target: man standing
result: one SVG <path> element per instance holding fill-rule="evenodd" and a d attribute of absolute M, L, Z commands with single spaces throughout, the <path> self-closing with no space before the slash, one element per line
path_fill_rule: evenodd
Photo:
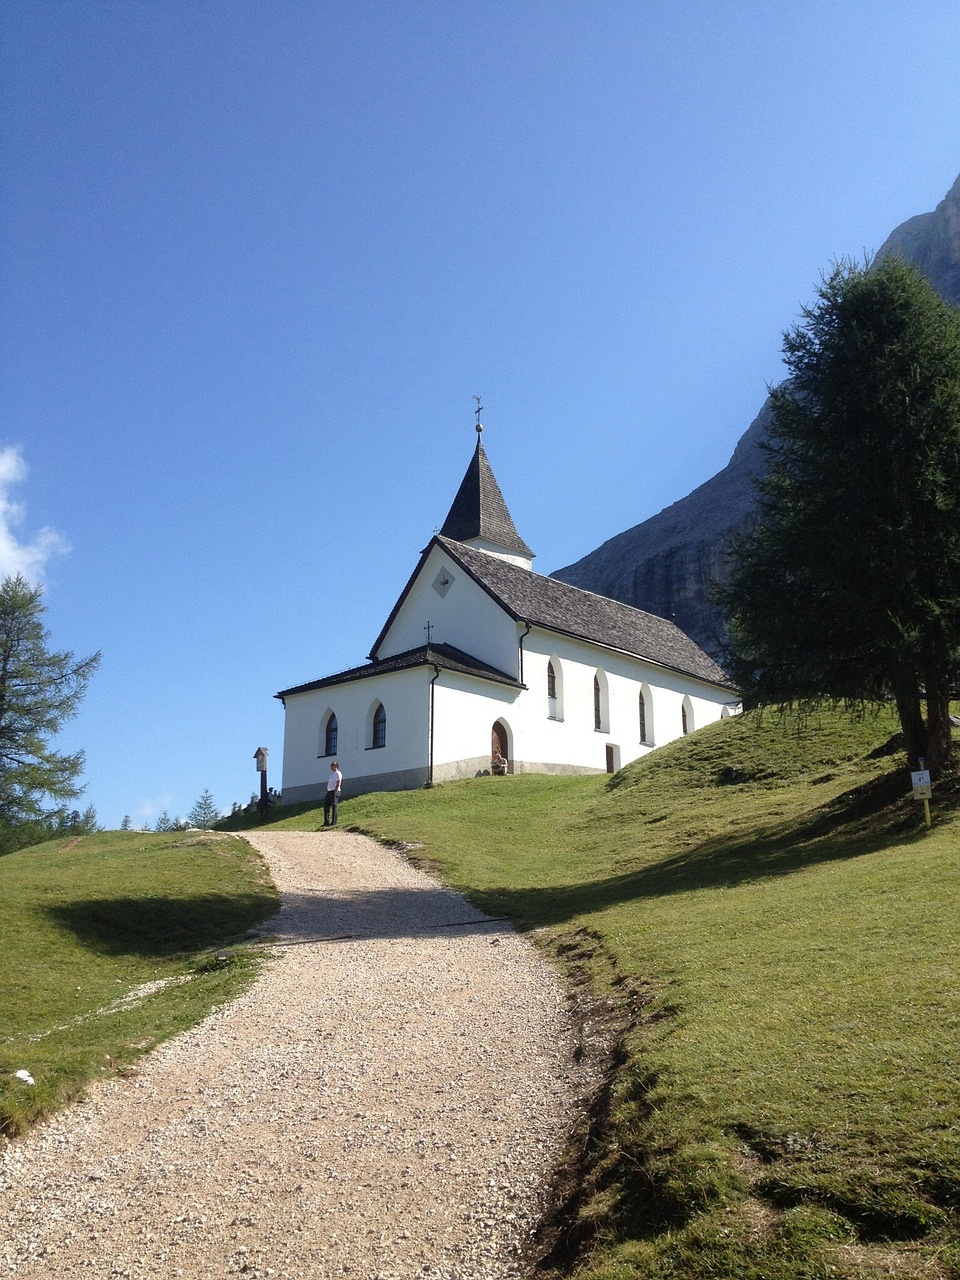
<path fill-rule="evenodd" d="M 338 763 L 335 759 L 331 764 L 324 801 L 324 826 L 336 826 L 338 821 L 338 809 L 342 780 L 342 774 L 339 768 Z"/>

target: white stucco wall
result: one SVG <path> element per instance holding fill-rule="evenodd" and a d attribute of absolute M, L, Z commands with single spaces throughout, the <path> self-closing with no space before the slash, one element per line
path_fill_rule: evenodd
<path fill-rule="evenodd" d="M 515 552 L 509 552 L 498 544 L 481 537 L 475 537 L 467 540 L 466 545 L 489 552 L 506 561 L 528 570 L 532 570 L 532 557 Z"/>
<path fill-rule="evenodd" d="M 607 745 L 611 746 L 616 769 L 683 733 L 682 704 L 687 699 L 689 732 L 721 717 L 730 693 L 637 659 L 535 628 L 523 637 L 523 678 L 526 688 L 518 691 L 444 671 L 435 685 L 434 771 L 436 780 L 472 775 L 488 765 L 493 722 L 499 720 L 508 730 L 510 771 L 595 772 L 607 769 Z M 594 729 L 594 676 L 599 672 L 605 691 L 605 729 Z M 558 689 L 557 705 L 547 703 L 547 660 L 553 660 Z M 640 740 L 639 695 L 642 688 L 645 694 L 647 738 Z M 518 647 L 525 627 L 515 627 Z"/>
<path fill-rule="evenodd" d="M 683 735 L 682 706 L 685 697 L 688 701 L 688 733 L 720 717 L 731 696 L 730 692 L 628 655 L 535 628 L 523 640 L 523 681 L 527 687 L 515 707 L 516 760 L 531 768 L 567 766 L 605 770 L 607 744 L 614 746 L 616 767 L 621 767 L 655 747 Z M 598 672 L 605 691 L 604 731 L 594 728 L 594 677 Z M 557 718 L 550 719 L 547 691 L 547 663 L 552 659 L 558 684 Z M 642 688 L 645 694 L 647 737 L 641 742 L 638 697 Z"/>
<path fill-rule="evenodd" d="M 426 623 L 431 623 L 431 642 L 451 645 L 516 678 L 518 658 L 515 623 L 477 583 L 439 547 L 434 546 L 377 651 L 380 659 L 423 646 L 427 642 Z M 444 571 L 451 583 L 445 588 L 435 586 Z"/>
<path fill-rule="evenodd" d="M 472 776 L 490 768 L 492 728 L 495 721 L 502 720 L 508 727 L 517 721 L 516 713 L 523 696 L 517 689 L 442 670 L 434 688 L 434 779 L 439 782 L 456 777 Z"/>
<path fill-rule="evenodd" d="M 389 789 L 421 785 L 426 779 L 429 725 L 427 692 L 433 669 L 417 668 L 290 695 L 286 698 L 282 782 L 283 801 L 290 803 L 322 796 L 332 759 L 324 754 L 324 730 L 330 710 L 336 714 L 338 723 L 337 759 L 344 776 L 343 792 L 345 796 L 364 790 Z M 386 743 L 381 749 L 371 747 L 372 715 L 377 700 L 382 703 L 386 714 Z"/>

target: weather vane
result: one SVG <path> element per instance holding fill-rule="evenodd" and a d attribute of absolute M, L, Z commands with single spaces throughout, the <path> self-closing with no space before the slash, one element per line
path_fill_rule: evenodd
<path fill-rule="evenodd" d="M 473 397 L 477 404 L 476 413 L 477 422 L 476 425 L 476 430 L 478 434 L 482 433 L 483 427 L 480 418 L 482 410 L 481 395 L 474 395 Z"/>

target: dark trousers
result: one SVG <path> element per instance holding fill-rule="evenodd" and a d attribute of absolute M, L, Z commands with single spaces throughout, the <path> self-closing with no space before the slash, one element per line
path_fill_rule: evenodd
<path fill-rule="evenodd" d="M 324 803 L 324 825 L 336 825 L 338 821 L 338 815 L 339 793 L 335 790 L 327 790 L 325 794 Z"/>

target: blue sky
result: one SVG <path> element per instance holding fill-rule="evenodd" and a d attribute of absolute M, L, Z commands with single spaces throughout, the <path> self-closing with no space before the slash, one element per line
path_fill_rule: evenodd
<path fill-rule="evenodd" d="M 954 1 L 633 0 L 316 0 L 7 1 L 0 11 L 0 569 L 43 581 L 52 645 L 81 654 L 102 649 L 103 665 L 61 743 L 86 750 L 85 797 L 108 827 L 185 813 L 207 787 L 223 810 L 255 790 L 254 749 L 270 749 L 270 783 L 280 784 L 282 713 L 276 690 L 362 662 L 425 543 L 444 518 L 475 445 L 473 394 L 483 394 L 486 450 L 519 529 L 549 573 L 675 501 L 722 467 L 781 372 L 780 341 L 832 259 L 875 251 L 897 223 L 936 206 L 960 172 L 960 10 Z"/>

